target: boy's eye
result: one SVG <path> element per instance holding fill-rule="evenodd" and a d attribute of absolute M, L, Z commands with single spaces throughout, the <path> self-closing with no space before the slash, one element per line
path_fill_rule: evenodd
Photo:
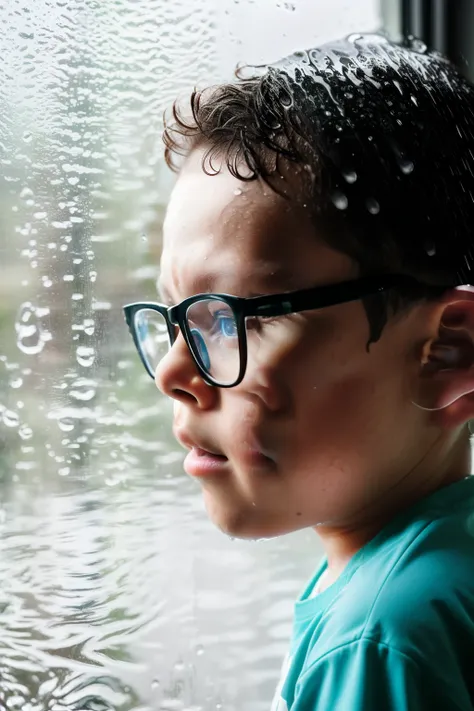
<path fill-rule="evenodd" d="M 227 339 L 235 339 L 238 335 L 237 325 L 232 311 L 228 310 L 220 310 L 212 313 L 213 322 L 212 329 L 213 333 L 220 337 L 223 337 Z"/>
<path fill-rule="evenodd" d="M 233 338 L 237 336 L 237 326 L 235 320 L 232 316 L 220 315 L 218 314 L 216 318 L 218 325 L 219 330 L 222 335 L 228 338 Z"/>

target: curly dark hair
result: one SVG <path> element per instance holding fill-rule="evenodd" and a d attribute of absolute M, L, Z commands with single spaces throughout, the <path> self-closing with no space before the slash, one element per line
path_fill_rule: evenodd
<path fill-rule="evenodd" d="M 262 179 L 277 191 L 280 160 L 306 166 L 309 179 L 304 198 L 312 212 L 319 236 L 329 245 L 355 259 L 362 274 L 397 272 L 410 274 L 429 284 L 454 285 L 473 283 L 474 177 L 474 87 L 440 54 L 427 51 L 420 43 L 399 45 L 377 35 L 359 35 L 294 54 L 266 67 L 254 67 L 248 79 L 242 75 L 248 68 L 236 70 L 237 82 L 192 91 L 189 111 L 173 103 L 171 123 L 165 119 L 164 137 L 166 162 L 171 169 L 179 171 L 179 160 L 198 147 L 204 147 L 203 170 L 210 174 L 218 172 L 213 163 L 215 158 L 224 159 L 229 171 L 240 180 Z M 379 296 L 364 301 L 371 329 L 371 342 L 378 339 L 389 315 L 427 294 L 393 294 L 383 299 Z"/>

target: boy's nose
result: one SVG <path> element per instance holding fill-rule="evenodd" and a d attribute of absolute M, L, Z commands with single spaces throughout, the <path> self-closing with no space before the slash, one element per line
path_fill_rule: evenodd
<path fill-rule="evenodd" d="M 155 373 L 155 382 L 159 390 L 169 397 L 186 404 L 201 409 L 208 409 L 213 406 L 218 395 L 216 387 L 209 386 L 203 379 L 181 333 L 179 333 L 172 347 L 159 363 Z"/>

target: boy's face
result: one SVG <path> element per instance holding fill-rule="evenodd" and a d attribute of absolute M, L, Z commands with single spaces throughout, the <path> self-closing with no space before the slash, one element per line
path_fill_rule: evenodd
<path fill-rule="evenodd" d="M 159 389 L 176 400 L 174 428 L 177 436 L 223 454 L 228 460 L 223 471 L 201 478 L 206 507 L 213 522 L 228 534 L 241 537 L 268 537 L 323 523 L 352 526 L 382 510 L 408 472 L 422 460 L 431 443 L 421 424 L 423 413 L 410 402 L 419 369 L 421 307 L 389 322 L 380 341 L 365 350 L 370 330 L 361 301 L 265 320 L 249 336 L 249 361 L 243 382 L 230 390 L 209 386 L 201 379 L 181 335 L 158 368 L 156 378 Z M 321 243 L 305 207 L 284 200 L 260 182 L 244 183 L 231 176 L 223 164 L 220 174 L 207 176 L 201 168 L 202 153 L 195 150 L 187 160 L 174 189 L 165 219 L 161 279 L 167 300 L 174 304 L 193 294 L 208 291 L 247 296 L 282 292 L 344 281 L 359 276 L 352 260 Z"/>

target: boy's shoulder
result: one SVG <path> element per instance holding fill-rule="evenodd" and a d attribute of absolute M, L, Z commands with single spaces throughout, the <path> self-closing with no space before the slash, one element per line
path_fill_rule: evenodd
<path fill-rule="evenodd" d="M 322 564 L 296 604 L 289 670 L 283 690 L 284 708 L 340 708 L 339 703 L 350 698 L 352 709 L 406 708 L 407 698 L 412 709 L 473 709 L 472 652 L 474 646 L 474 477 L 456 483 L 427 497 L 399 515 L 353 557 L 335 583 L 316 596 L 311 596 L 311 590 L 324 568 Z"/>
<path fill-rule="evenodd" d="M 474 477 L 465 480 L 437 493 L 403 516 L 361 551 L 358 560 L 348 564 L 348 571 L 345 579 L 320 620 L 318 639 L 312 651 L 316 656 L 337 646 L 364 640 L 388 647 L 419 661 L 439 660 L 440 648 L 450 648 L 462 654 L 464 648 L 474 649 Z"/>

